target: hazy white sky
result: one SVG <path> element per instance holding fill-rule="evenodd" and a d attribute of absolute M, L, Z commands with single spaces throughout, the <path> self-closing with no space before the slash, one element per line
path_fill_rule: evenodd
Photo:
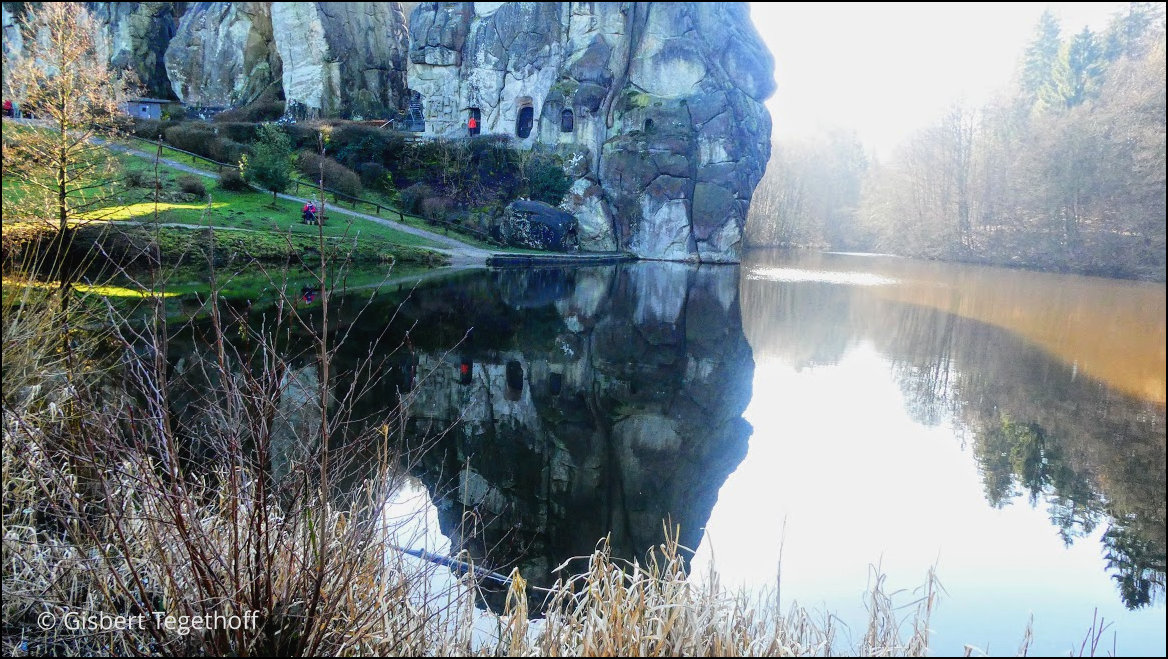
<path fill-rule="evenodd" d="M 831 125 L 855 128 L 866 143 L 881 155 L 888 154 L 897 142 L 938 115 L 951 102 L 962 97 L 976 106 L 1007 84 L 1043 10 L 1049 7 L 1061 21 L 1064 35 L 1080 31 L 1085 24 L 1098 31 L 1105 27 L 1112 13 L 1127 4 L 1118 2 L 1090 3 L 1055 2 L 975 3 L 779 3 L 750 3 L 753 21 L 775 58 L 776 93 L 768 103 L 773 119 L 775 136 L 794 135 Z"/>

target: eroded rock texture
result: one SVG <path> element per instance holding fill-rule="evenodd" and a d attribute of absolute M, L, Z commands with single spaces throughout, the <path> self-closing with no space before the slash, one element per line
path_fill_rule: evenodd
<path fill-rule="evenodd" d="M 104 39 L 100 41 L 105 47 L 105 55 L 113 67 L 133 69 L 144 91 L 151 96 L 168 98 L 172 95 L 164 60 L 167 47 L 177 30 L 182 10 L 181 6 L 176 10 L 176 3 L 160 2 L 119 2 L 115 3 L 89 3 L 91 9 L 104 29 Z"/>
<path fill-rule="evenodd" d="M 482 134 L 511 135 L 520 147 L 557 149 L 575 183 L 560 207 L 578 218 L 580 248 L 593 251 L 626 250 L 649 260 L 738 261 L 748 204 L 769 156 L 770 118 L 762 102 L 773 92 L 772 60 L 752 26 L 745 3 L 437 3 L 349 2 L 333 3 L 201 2 L 193 3 L 90 3 L 105 26 L 110 62 L 135 69 L 152 95 L 174 96 L 188 105 L 220 107 L 244 105 L 270 89 L 300 116 L 386 117 L 420 108 L 428 136 L 464 137 L 473 112 Z M 20 47 L 13 29 L 17 3 L 5 3 L 5 48 Z"/>
<path fill-rule="evenodd" d="M 410 22 L 409 86 L 421 96 L 428 135 L 464 136 L 468 117 L 477 109 L 483 133 L 514 135 L 524 146 L 551 145 L 581 160 L 577 182 L 563 207 L 579 217 L 583 249 L 625 249 L 647 259 L 737 261 L 749 199 L 769 157 L 770 120 L 762 103 L 773 90 L 771 58 L 752 27 L 744 3 L 426 3 L 414 9 Z"/>
<path fill-rule="evenodd" d="M 278 84 L 287 102 L 310 116 L 383 116 L 398 107 L 405 81 L 404 57 L 408 37 L 401 8 L 397 3 L 364 3 L 195 3 L 183 16 L 177 34 L 166 51 L 167 68 L 175 94 L 188 104 L 211 106 L 238 106 L 254 99 L 271 84 Z"/>
<path fill-rule="evenodd" d="M 447 353 L 420 353 L 410 423 L 413 438 L 427 449 L 414 469 L 435 497 L 444 534 L 478 560 L 489 554 L 499 567 L 517 566 L 532 583 L 545 586 L 554 578 L 549 571 L 570 557 L 590 554 L 597 540 L 610 533 L 614 554 L 627 558 L 641 557 L 662 540 L 662 520 L 680 525 L 682 544 L 696 549 L 721 486 L 745 455 L 750 428 L 741 415 L 750 397 L 753 359 L 742 330 L 738 303 L 737 268 L 722 266 L 689 267 L 672 263 L 641 263 L 629 266 L 566 270 L 503 271 L 478 284 L 484 290 L 459 306 L 461 325 L 477 328 L 460 350 Z M 503 303 L 473 303 L 479 297 Z"/>
<path fill-rule="evenodd" d="M 301 104 L 313 113 L 329 116 L 383 117 L 398 106 L 405 84 L 405 55 L 408 39 L 403 12 L 397 2 L 322 2 L 318 3 L 270 2 L 277 49 L 283 64 L 282 85 L 287 102 Z"/>
<path fill-rule="evenodd" d="M 272 19 L 268 3 L 221 3 L 207 2 L 194 4 L 182 15 L 177 32 L 165 50 L 166 69 L 174 95 L 188 105 L 210 107 L 229 107 L 242 105 L 254 99 L 281 76 L 281 61 L 275 48 Z"/>

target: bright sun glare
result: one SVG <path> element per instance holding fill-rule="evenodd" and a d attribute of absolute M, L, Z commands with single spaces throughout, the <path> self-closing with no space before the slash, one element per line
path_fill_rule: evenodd
<path fill-rule="evenodd" d="M 940 114 L 948 104 L 961 98 L 975 107 L 987 101 L 996 90 L 1005 88 L 1042 12 L 1048 7 L 1060 19 L 1064 35 L 1080 31 L 1085 24 L 1097 31 L 1105 27 L 1112 14 L 1127 3 L 1020 3 L 751 3 L 751 15 L 757 29 L 774 56 L 777 90 L 768 103 L 773 119 L 774 137 L 795 136 L 830 127 L 855 128 L 863 142 L 881 157 L 889 155 L 899 141 Z"/>

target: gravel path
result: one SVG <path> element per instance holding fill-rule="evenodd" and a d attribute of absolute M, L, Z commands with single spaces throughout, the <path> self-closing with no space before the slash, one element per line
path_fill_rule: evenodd
<path fill-rule="evenodd" d="M 380 224 L 384 226 L 428 240 L 440 247 L 418 245 L 417 247 L 434 251 L 450 256 L 454 264 L 484 263 L 495 253 L 446 236 L 391 220 L 330 204 L 327 208 L 327 213 L 353 216 Z M 166 158 L 160 158 L 160 162 L 171 168 L 212 179 L 219 179 L 217 174 Z M 110 145 L 110 149 L 153 160 L 155 156 L 146 152 L 129 147 L 118 145 Z M 281 193 L 280 198 L 305 204 L 309 199 Z"/>
<path fill-rule="evenodd" d="M 538 253 L 514 251 L 505 249 L 487 250 L 444 235 L 391 220 L 330 204 L 326 212 L 358 217 L 432 242 L 435 246 L 418 245 L 417 247 L 447 255 L 454 266 L 483 266 L 496 258 L 500 263 L 523 264 L 558 264 L 605 263 L 632 259 L 630 255 L 618 252 L 604 253 L 587 252 L 563 253 Z M 166 158 L 160 158 L 161 163 L 178 170 L 211 179 L 218 179 L 218 174 Z M 111 144 L 95 138 L 96 143 L 108 144 L 111 149 L 151 160 L 155 158 L 154 154 L 122 145 Z M 309 199 L 281 193 L 278 197 L 305 204 Z"/>

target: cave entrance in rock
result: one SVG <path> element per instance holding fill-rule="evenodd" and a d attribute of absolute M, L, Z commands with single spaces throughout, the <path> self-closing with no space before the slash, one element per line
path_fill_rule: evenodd
<path fill-rule="evenodd" d="M 574 112 L 570 109 L 564 109 L 561 113 L 561 132 L 570 133 L 574 131 Z"/>
<path fill-rule="evenodd" d="M 516 136 L 522 139 L 530 136 L 533 124 L 533 108 L 529 103 L 520 107 L 516 121 Z"/>
<path fill-rule="evenodd" d="M 469 135 L 474 136 L 481 134 L 481 113 L 479 108 L 475 107 L 471 107 L 468 111 L 468 116 L 467 125 Z"/>
<path fill-rule="evenodd" d="M 505 367 L 505 398 L 512 402 L 520 400 L 521 395 L 524 383 L 524 374 L 522 366 L 517 360 L 509 360 Z"/>

